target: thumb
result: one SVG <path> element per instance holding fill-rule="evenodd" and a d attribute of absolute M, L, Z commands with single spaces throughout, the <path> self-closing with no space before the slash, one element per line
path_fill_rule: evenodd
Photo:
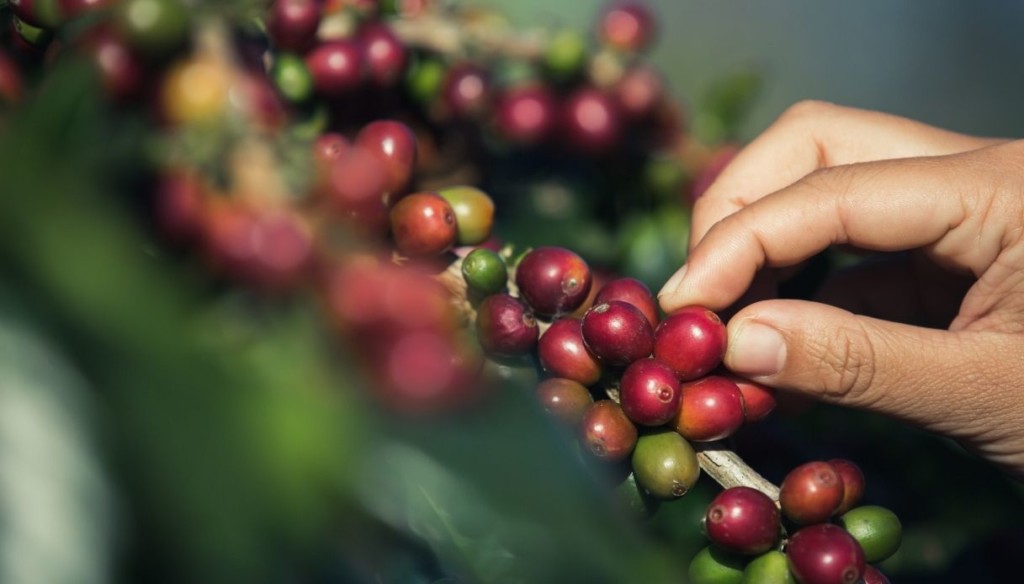
<path fill-rule="evenodd" d="M 728 347 L 724 362 L 732 371 L 773 387 L 841 405 L 862 408 L 892 416 L 971 443 L 1005 440 L 1005 436 L 989 436 L 995 420 L 1004 419 L 1010 411 L 1021 415 L 1021 404 L 1004 403 L 1015 398 L 1014 392 L 998 391 L 1007 381 L 998 373 L 1019 349 L 1007 335 L 990 332 L 954 332 L 910 326 L 857 315 L 831 306 L 799 300 L 767 300 L 742 309 L 728 324 Z"/>

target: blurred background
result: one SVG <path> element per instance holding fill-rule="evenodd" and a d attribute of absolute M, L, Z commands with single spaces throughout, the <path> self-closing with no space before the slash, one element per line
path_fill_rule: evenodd
<path fill-rule="evenodd" d="M 571 434 L 548 420 L 533 396 L 537 367 L 504 365 L 478 408 L 425 419 L 396 414 L 371 398 L 375 390 L 361 372 L 356 343 L 338 343 L 320 310 L 319 290 L 267 297 L 210 274 L 196 250 L 171 246 L 152 225 L 153 160 L 165 155 L 167 126 L 138 108 L 111 106 L 86 68 L 56 66 L 30 102 L 19 104 L 0 126 L 0 582 L 43 584 L 107 582 L 458 583 L 493 582 L 684 583 L 690 560 L 707 542 L 698 523 L 719 488 L 705 477 L 688 496 L 652 510 L 616 471 L 583 462 Z M 793 102 L 810 98 L 896 113 L 961 132 L 1024 137 L 1023 4 L 1016 2 L 862 2 L 650 0 L 660 31 L 648 58 L 667 78 L 693 137 L 711 149 L 752 139 Z M 1017 582 L 1024 539 L 1024 488 L 955 444 L 869 413 L 791 406 L 736 435 L 731 444 L 757 469 L 777 484 L 792 467 L 812 459 L 850 458 L 862 466 L 867 477 L 866 502 L 892 508 L 904 522 L 904 546 L 880 567 L 896 582 Z M 497 149 L 481 179 L 499 204 L 499 235 L 523 245 L 570 245 L 597 267 L 640 278 L 655 289 L 684 260 L 691 176 L 656 153 L 607 165 Z M 578 29 L 591 44 L 601 1 L 465 1 L 460 5 L 490 7 L 523 31 L 535 27 Z M 266 1 L 185 2 L 195 13 L 244 20 Z M 826 258 L 786 290 L 793 296 L 808 295 L 834 264 Z M 197 133 L 184 143 L 197 157 L 221 147 L 220 135 Z M 638 194 L 627 206 L 614 197 Z"/>
<path fill-rule="evenodd" d="M 820 99 L 856 107 L 876 109 L 917 119 L 956 131 L 1014 138 L 1024 133 L 1024 119 L 1018 105 L 1024 92 L 1024 81 L 1016 66 L 1024 56 L 1024 44 L 1016 30 L 1024 18 L 1024 5 L 1011 1 L 968 3 L 946 0 L 923 2 L 895 2 L 868 0 L 854 3 L 789 0 L 768 3 L 751 0 L 720 2 L 713 0 L 652 0 L 649 4 L 657 10 L 661 32 L 650 58 L 662 69 L 682 96 L 701 96 L 725 73 L 747 68 L 763 74 L 764 87 L 742 127 L 742 136 L 752 138 L 791 104 L 802 99 Z M 582 0 L 554 5 L 541 0 L 485 1 L 472 3 L 498 7 L 521 26 L 561 23 L 585 27 L 604 1 Z"/>

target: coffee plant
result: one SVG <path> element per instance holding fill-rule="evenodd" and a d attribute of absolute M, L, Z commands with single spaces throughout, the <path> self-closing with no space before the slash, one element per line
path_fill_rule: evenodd
<path fill-rule="evenodd" d="M 640 1 L 616 0 L 599 11 L 591 36 L 571 27 L 517 30 L 496 11 L 432 0 L 10 0 L 0 3 L 0 153 L 10 168 L 3 223 L 4 273 L 30 313 L 55 305 L 47 320 L 108 406 L 128 479 L 146 493 L 170 489 L 167 506 L 132 498 L 141 529 L 213 526 L 180 548 L 191 563 L 178 565 L 161 535 L 128 547 L 137 564 L 124 568 L 127 579 L 219 581 L 244 572 L 250 580 L 314 573 L 326 581 L 681 581 L 698 583 L 888 583 L 878 567 L 900 550 L 904 527 L 892 511 L 862 498 L 871 485 L 858 463 L 824 452 L 784 459 L 792 468 L 761 471 L 742 457 L 744 428 L 805 406 L 723 369 L 727 330 L 720 315 L 697 305 L 664 315 L 651 291 L 685 261 L 689 207 L 738 151 L 735 126 L 754 93 L 749 75 L 724 80 L 700 118 L 729 140 L 704 141 L 691 130 L 690 113 L 645 52 L 673 27 Z M 696 538 L 676 553 L 649 544 L 671 506 L 685 510 L 671 520 Z M 293 547 L 328 532 L 335 541 L 298 560 L 275 565 L 277 533 Z M 412 446 L 444 443 L 454 473 Z M 479 492 L 459 485 L 458 473 L 473 476 L 486 468 Z M 514 515 L 560 523 L 545 534 Z M 537 548 L 561 546 L 572 560 L 562 563 Z M 508 429 L 495 404 L 521 410 Z M 329 470 L 343 467 L 358 479 L 341 480 Z M 347 521 L 317 515 L 328 508 Z"/>

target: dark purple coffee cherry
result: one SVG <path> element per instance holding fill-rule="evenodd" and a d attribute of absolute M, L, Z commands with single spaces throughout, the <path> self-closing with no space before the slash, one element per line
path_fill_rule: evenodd
<path fill-rule="evenodd" d="M 582 331 L 584 340 L 588 348 L 605 363 L 616 366 L 624 366 L 650 355 L 653 349 L 654 339 L 651 327 L 645 316 L 637 307 L 622 301 L 612 301 L 593 306 L 583 318 Z"/>
<path fill-rule="evenodd" d="M 352 94 L 363 85 L 365 74 L 362 46 L 354 40 L 342 39 L 323 43 L 311 50 L 306 56 L 306 64 L 312 76 L 315 91 L 326 98 L 340 98 Z"/>
<path fill-rule="evenodd" d="M 658 306 L 657 301 L 647 286 L 642 282 L 634 278 L 624 277 L 609 281 L 601 287 L 594 299 L 595 305 L 616 300 L 623 301 L 633 305 L 640 309 L 650 323 L 652 328 L 658 327 L 659 319 Z"/>
<path fill-rule="evenodd" d="M 507 294 L 496 294 L 485 298 L 478 308 L 477 331 L 480 343 L 486 352 L 498 356 L 516 356 L 528 353 L 533 349 L 537 342 L 539 332 L 536 320 L 527 307 L 517 299 Z"/>
<path fill-rule="evenodd" d="M 857 505 L 863 494 L 865 487 L 865 477 L 859 466 L 851 461 L 844 459 L 833 459 L 828 462 L 834 467 L 841 477 L 844 485 L 844 493 L 842 501 L 839 507 L 835 512 L 836 515 L 842 515 Z"/>
<path fill-rule="evenodd" d="M 714 543 L 730 551 L 747 555 L 756 555 L 769 551 L 778 539 L 781 523 L 780 513 L 773 500 L 765 494 L 753 488 L 740 486 L 727 489 L 713 499 L 707 510 L 705 518 L 705 529 L 709 539 Z"/>
<path fill-rule="evenodd" d="M 277 49 L 284 51 L 304 52 L 310 48 L 316 40 L 316 35 L 321 19 L 321 9 L 319 0 L 274 0 L 269 9 L 266 23 L 268 36 Z"/>
<path fill-rule="evenodd" d="M 402 78 L 408 59 L 406 46 L 401 42 L 388 25 L 378 22 L 373 22 L 364 25 L 359 31 L 359 39 L 363 45 L 366 71 L 371 82 L 376 86 L 382 88 L 394 87 Z"/>
<path fill-rule="evenodd" d="M 546 317 L 555 317 L 570 313 L 580 306 L 587 299 L 591 286 L 591 273 L 588 265 L 580 256 L 567 249 L 559 247 L 539 247 L 526 254 L 520 261 L 516 269 L 515 280 L 521 296 L 538 315 Z"/>
<path fill-rule="evenodd" d="M 865 569 L 865 560 L 863 552 L 854 538 L 840 527 L 830 524 L 819 524 L 803 528 L 790 538 L 785 551 L 789 561 L 790 568 L 797 580 L 802 584 L 856 584 L 861 578 Z"/>

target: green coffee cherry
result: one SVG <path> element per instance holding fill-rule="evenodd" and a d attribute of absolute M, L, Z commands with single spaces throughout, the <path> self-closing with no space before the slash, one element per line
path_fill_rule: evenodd
<path fill-rule="evenodd" d="M 626 509 L 641 519 L 646 519 L 651 517 L 657 510 L 660 505 L 660 501 L 644 494 L 636 481 L 634 474 L 631 473 L 622 484 L 617 487 L 615 491 L 616 496 Z"/>
<path fill-rule="evenodd" d="M 664 431 L 659 433 L 644 435 L 639 438 L 632 456 L 632 464 L 638 484 L 653 496 L 662 499 L 674 499 L 685 495 L 697 481 L 700 473 L 700 468 L 694 449 L 684 438 L 674 431 Z"/>
<path fill-rule="evenodd" d="M 690 584 L 742 584 L 744 576 L 744 568 L 747 561 L 746 557 L 729 554 L 713 546 L 709 546 L 699 552 L 690 563 L 688 572 Z"/>
<path fill-rule="evenodd" d="M 556 79 L 563 80 L 572 77 L 581 71 L 586 62 L 587 52 L 586 42 L 583 36 L 579 31 L 572 29 L 565 29 L 557 33 L 550 39 L 543 56 L 544 65 L 549 74 Z"/>
<path fill-rule="evenodd" d="M 15 16 L 12 19 L 16 33 L 30 46 L 42 49 L 52 40 L 53 34 L 51 30 L 45 29 L 31 25 Z"/>
<path fill-rule="evenodd" d="M 289 53 L 280 53 L 275 59 L 269 73 L 271 79 L 282 96 L 291 103 L 301 103 L 306 101 L 313 95 L 313 78 L 304 60 L 299 56 Z"/>
<path fill-rule="evenodd" d="M 484 192 L 474 187 L 466 186 L 456 186 L 443 189 L 438 192 L 452 207 L 457 219 L 457 240 L 460 245 L 476 245 L 483 242 L 490 236 L 494 221 L 494 213 L 495 207 L 492 199 Z"/>
<path fill-rule="evenodd" d="M 120 30 L 131 45 L 146 53 L 162 55 L 170 52 L 185 44 L 190 34 L 190 10 L 179 0 L 125 0 L 116 7 L 115 19 Z"/>
<path fill-rule="evenodd" d="M 865 559 L 868 563 L 875 563 L 883 561 L 893 555 L 898 549 L 901 543 L 902 533 L 902 527 L 898 518 L 891 510 L 878 506 L 862 506 L 850 510 L 839 518 L 838 523 L 852 535 L 864 551 Z"/>
<path fill-rule="evenodd" d="M 506 264 L 499 254 L 489 249 L 483 248 L 477 248 L 471 252 L 463 259 L 462 268 L 462 273 L 467 285 L 472 292 L 482 296 L 498 293 L 504 291 L 507 285 L 508 275 Z"/>
<path fill-rule="evenodd" d="M 446 74 L 446 70 L 443 63 L 436 59 L 430 58 L 420 58 L 409 67 L 406 79 L 406 87 L 409 94 L 414 100 L 421 104 L 429 104 L 438 96 Z"/>
<path fill-rule="evenodd" d="M 798 584 L 789 569 L 786 556 L 781 552 L 773 550 L 759 556 L 750 562 L 744 571 L 742 580 L 743 584 Z"/>

